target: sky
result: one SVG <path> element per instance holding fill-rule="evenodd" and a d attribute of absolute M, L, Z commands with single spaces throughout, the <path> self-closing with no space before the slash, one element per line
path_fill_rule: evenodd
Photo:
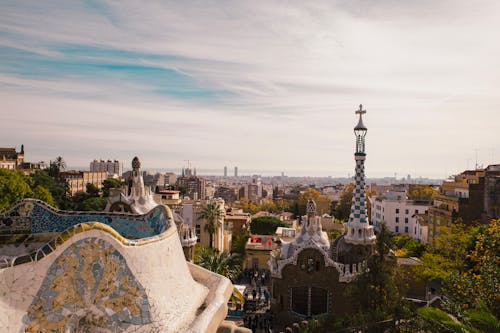
<path fill-rule="evenodd" d="M 92 159 L 119 159 L 127 167 L 137 154 L 146 168 L 179 168 L 189 161 L 200 170 L 211 170 L 222 175 L 224 165 L 231 171 L 236 164 L 241 174 L 250 173 L 345 177 L 354 172 L 354 127 L 358 121 L 354 111 L 362 104 L 367 111 L 363 121 L 368 128 L 366 172 L 368 177 L 399 176 L 443 178 L 475 166 L 475 162 L 486 165 L 500 161 L 500 1 L 387 0 L 337 1 L 217 1 L 0 1 L 0 147 L 18 147 L 24 143 L 26 161 L 47 161 L 61 155 L 69 166 L 87 167 Z"/>

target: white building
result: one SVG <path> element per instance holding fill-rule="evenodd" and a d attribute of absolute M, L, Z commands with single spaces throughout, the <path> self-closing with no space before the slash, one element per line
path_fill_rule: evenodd
<path fill-rule="evenodd" d="M 123 163 L 116 160 L 113 161 L 109 160 L 106 161 L 102 160 L 93 160 L 90 164 L 90 171 L 106 171 L 110 177 L 121 177 L 123 173 Z"/>
<path fill-rule="evenodd" d="M 210 240 L 211 238 L 209 233 L 206 228 L 207 221 L 200 218 L 201 212 L 206 205 L 211 203 L 215 203 L 223 213 L 221 219 L 217 225 L 216 231 L 212 236 L 212 246 L 221 252 L 225 251 L 229 253 L 231 246 L 231 242 L 232 238 L 230 225 L 227 224 L 224 219 L 225 215 L 224 200 L 220 198 L 216 199 L 208 200 L 199 200 L 183 199 L 181 203 L 173 210 L 180 215 L 187 226 L 194 228 L 198 243 L 206 247 L 211 245 Z"/>
<path fill-rule="evenodd" d="M 427 226 L 422 225 L 418 222 L 417 215 L 426 213 L 431 205 L 431 201 L 419 200 L 408 200 L 405 191 L 398 192 L 392 191 L 379 196 L 371 198 L 371 220 L 377 229 L 381 223 L 385 223 L 389 230 L 394 233 L 407 235 L 420 241 L 426 242 Z"/>

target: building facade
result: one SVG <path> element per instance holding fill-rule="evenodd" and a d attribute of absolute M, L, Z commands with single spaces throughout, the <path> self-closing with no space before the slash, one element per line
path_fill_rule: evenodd
<path fill-rule="evenodd" d="M 489 217 L 497 219 L 500 218 L 500 165 L 489 165 L 485 170 L 484 193 L 484 208 L 486 213 Z"/>
<path fill-rule="evenodd" d="M 18 153 L 15 148 L 0 148 L 0 168 L 12 170 L 16 170 L 20 168 L 24 162 L 24 145 L 21 145 L 21 149 Z"/>
<path fill-rule="evenodd" d="M 58 177 L 60 184 L 67 186 L 69 194 L 73 195 L 77 192 L 85 192 L 87 184 L 91 184 L 95 186 L 100 189 L 102 188 L 102 184 L 104 180 L 108 179 L 108 173 L 105 171 L 76 171 L 64 171 L 60 172 Z"/>
<path fill-rule="evenodd" d="M 469 225 L 482 223 L 489 221 L 483 218 L 485 214 L 485 171 L 482 169 L 478 170 L 467 170 L 455 176 L 453 181 L 444 181 L 439 194 L 435 195 L 434 199 L 433 206 L 429 208 L 429 230 L 428 235 L 429 241 L 433 241 L 435 236 L 439 234 L 441 228 L 449 228 L 452 223 L 459 222 Z"/>
<path fill-rule="evenodd" d="M 379 228 L 382 223 L 386 225 L 389 230 L 393 233 L 406 235 L 420 241 L 426 239 L 427 228 L 419 223 L 418 214 L 427 214 L 429 209 L 432 205 L 432 201 L 416 200 L 408 200 L 405 192 L 388 192 L 384 194 L 371 199 L 372 205 L 371 216 L 371 220 L 375 228 Z"/>
<path fill-rule="evenodd" d="M 193 200 L 204 200 L 206 197 L 206 193 L 205 189 L 207 182 L 205 179 L 194 175 L 183 175 L 177 178 L 176 186 L 179 188 L 184 188 L 186 192 L 186 196 Z"/>
<path fill-rule="evenodd" d="M 115 177 L 117 178 L 122 176 L 123 172 L 123 163 L 116 160 L 113 161 L 109 160 L 106 161 L 102 160 L 93 160 L 90 164 L 90 171 L 92 172 L 103 171 L 107 172 L 109 177 Z"/>

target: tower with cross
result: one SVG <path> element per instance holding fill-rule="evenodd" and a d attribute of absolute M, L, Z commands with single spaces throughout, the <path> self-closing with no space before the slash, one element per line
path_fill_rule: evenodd
<path fill-rule="evenodd" d="M 356 139 L 355 162 L 356 160 L 355 177 L 355 188 L 354 186 L 349 220 L 347 226 L 347 233 L 345 236 L 345 240 L 347 243 L 359 245 L 367 245 L 374 244 L 376 238 L 374 233 L 373 226 L 369 223 L 367 210 L 365 184 L 364 163 L 366 158 L 365 147 L 365 137 L 367 132 L 367 128 L 363 123 L 362 115 L 366 113 L 361 104 L 355 114 L 359 114 L 359 120 L 354 129 Z"/>

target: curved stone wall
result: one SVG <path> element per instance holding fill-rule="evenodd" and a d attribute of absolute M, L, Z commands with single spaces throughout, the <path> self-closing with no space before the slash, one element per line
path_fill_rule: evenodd
<path fill-rule="evenodd" d="M 179 239 L 173 227 L 167 232 L 168 236 L 149 243 L 136 246 L 125 245 L 112 234 L 98 229 L 93 229 L 73 235 L 42 260 L 0 269 L 0 325 L 4 332 L 16 332 L 65 331 L 76 332 L 80 331 L 107 332 L 123 331 L 144 332 L 164 332 L 189 331 L 208 293 L 208 288 L 194 280 L 184 259 Z"/>
<path fill-rule="evenodd" d="M 15 257 L 3 258 L 0 269 L 0 326 L 4 332 L 214 332 L 227 314 L 227 301 L 233 288 L 228 279 L 186 262 L 171 212 L 167 207 L 159 206 L 144 215 L 58 211 L 39 201 L 29 199 L 0 214 L 1 225 L 10 227 L 9 234 L 21 231 L 46 234 L 55 232 L 56 237 L 35 251 Z"/>
<path fill-rule="evenodd" d="M 142 215 L 138 215 L 123 213 L 85 212 L 61 211 L 49 206 L 42 201 L 31 199 L 25 199 L 11 209 L 0 213 L 0 233 L 26 233 L 35 234 L 39 233 L 62 232 L 75 225 L 87 222 L 99 222 L 111 227 L 122 236 L 131 239 L 137 239 L 155 236 L 160 234 L 167 230 L 173 222 L 172 216 L 165 206 L 159 205 L 147 213 Z"/>

